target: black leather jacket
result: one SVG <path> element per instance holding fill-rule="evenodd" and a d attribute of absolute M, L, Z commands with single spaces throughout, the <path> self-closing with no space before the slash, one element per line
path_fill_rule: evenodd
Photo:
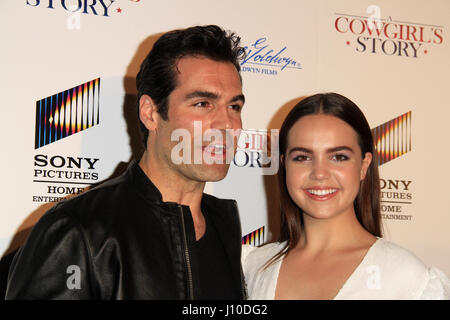
<path fill-rule="evenodd" d="M 34 227 L 25 244 L 17 253 L 10 268 L 6 299 L 194 299 L 192 273 L 187 242 L 196 238 L 189 207 L 173 203 L 164 203 L 160 193 L 134 160 L 124 174 L 72 199 L 60 203 L 47 212 Z M 202 199 L 202 209 L 208 212 L 223 244 L 232 269 L 233 285 L 239 297 L 246 298 L 244 283 L 240 261 L 241 251 L 241 231 L 236 202 L 232 200 L 224 200 L 205 194 Z"/>

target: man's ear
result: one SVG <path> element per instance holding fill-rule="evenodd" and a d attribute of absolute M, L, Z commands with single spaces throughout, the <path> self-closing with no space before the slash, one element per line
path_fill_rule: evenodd
<path fill-rule="evenodd" d="M 149 131 L 156 131 L 160 118 L 156 105 L 153 101 L 151 97 L 145 94 L 140 97 L 139 103 L 139 117 L 141 121 Z"/>

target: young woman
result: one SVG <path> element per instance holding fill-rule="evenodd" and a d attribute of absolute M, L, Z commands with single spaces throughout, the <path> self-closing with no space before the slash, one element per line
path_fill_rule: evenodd
<path fill-rule="evenodd" d="M 281 225 L 280 242 L 269 244 L 259 248 L 243 247 L 243 266 L 250 299 L 450 299 L 450 280 L 438 269 L 428 267 L 411 252 L 382 238 L 380 223 L 380 191 L 378 169 L 371 130 L 361 110 L 346 97 L 333 93 L 315 95 L 303 100 L 293 108 L 286 118 L 280 130 L 279 141 L 281 166 L 278 175 L 281 194 Z"/>

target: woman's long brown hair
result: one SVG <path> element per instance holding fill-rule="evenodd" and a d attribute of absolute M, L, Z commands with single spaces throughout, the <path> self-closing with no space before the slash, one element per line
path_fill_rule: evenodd
<path fill-rule="evenodd" d="M 302 233 L 303 225 L 303 212 L 290 197 L 286 184 L 286 172 L 285 167 L 281 160 L 285 156 L 287 145 L 288 134 L 293 125 L 302 117 L 315 114 L 324 114 L 334 116 L 344 121 L 354 129 L 358 136 L 358 143 L 362 152 L 363 159 L 366 152 L 372 153 L 372 160 L 364 180 L 360 183 L 360 189 L 354 202 L 355 213 L 360 224 L 369 232 L 375 236 L 381 237 L 380 192 L 378 165 L 371 129 L 363 113 L 354 103 L 344 96 L 334 93 L 325 93 L 311 96 L 298 103 L 288 114 L 281 127 L 279 135 L 279 142 L 280 168 L 278 172 L 278 182 L 280 190 L 280 209 L 281 213 L 280 236 L 278 241 L 282 242 L 286 241 L 286 246 L 266 263 L 266 267 L 291 251 L 297 245 Z"/>

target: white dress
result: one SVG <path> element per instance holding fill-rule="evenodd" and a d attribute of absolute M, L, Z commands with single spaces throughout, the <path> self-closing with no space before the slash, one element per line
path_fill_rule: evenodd
<path fill-rule="evenodd" d="M 450 299 L 450 279 L 441 271 L 433 267 L 429 268 L 410 251 L 382 238 L 378 238 L 368 251 L 362 261 L 347 280 L 334 299 L 386 299 L 406 299 L 410 300 L 419 299 Z M 271 243 L 258 248 L 247 245 L 243 246 L 242 261 L 249 299 L 267 300 L 274 299 L 278 276 L 282 260 L 281 258 L 267 268 L 262 270 L 266 262 L 284 247 L 286 243 Z"/>

